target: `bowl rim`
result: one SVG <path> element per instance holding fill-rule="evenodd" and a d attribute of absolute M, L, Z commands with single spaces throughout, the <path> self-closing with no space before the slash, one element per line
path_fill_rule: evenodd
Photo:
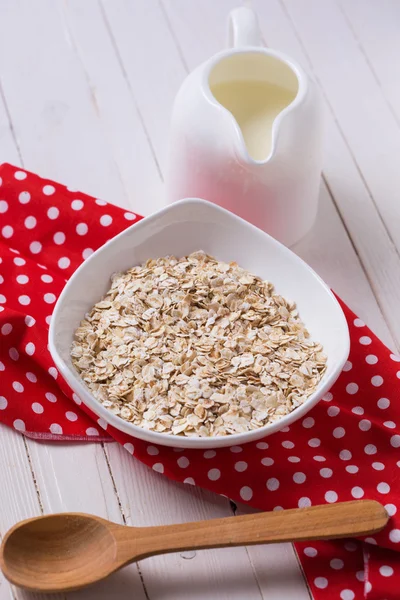
<path fill-rule="evenodd" d="M 59 372 L 82 402 L 86 406 L 96 415 L 118 430 L 132 437 L 163 446 L 193 449 L 208 449 L 233 446 L 261 439 L 285 428 L 309 412 L 323 397 L 333 385 L 339 376 L 347 360 L 350 349 L 350 339 L 348 325 L 342 309 L 337 299 L 329 287 L 317 273 L 302 259 L 292 251 L 267 233 L 229 211 L 201 198 L 185 198 L 163 208 L 133 224 L 109 240 L 101 246 L 76 269 L 67 282 L 57 301 L 53 312 L 48 335 L 50 353 Z M 303 269 L 307 270 L 315 278 L 330 297 L 336 307 L 341 324 L 341 357 L 337 360 L 329 376 L 325 378 L 304 403 L 279 419 L 255 430 L 223 436 L 202 437 L 198 436 L 184 437 L 147 430 L 122 419 L 98 402 L 80 378 L 78 372 L 73 372 L 58 352 L 56 339 L 58 320 L 58 314 L 69 291 L 69 287 L 82 271 L 87 269 L 91 261 L 104 252 L 119 239 L 131 233 L 132 229 L 147 227 L 153 222 L 166 214 L 176 212 L 181 207 L 189 204 L 206 206 L 210 211 L 214 210 L 254 231 L 260 232 L 269 238 L 272 243 L 278 246 L 280 251 L 288 256 Z"/>

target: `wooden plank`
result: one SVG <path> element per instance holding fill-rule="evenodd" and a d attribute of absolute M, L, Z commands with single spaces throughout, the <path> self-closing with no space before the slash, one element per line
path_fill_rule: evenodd
<path fill-rule="evenodd" d="M 301 4 L 292 0 L 285 0 L 284 4 L 311 63 L 315 74 L 324 90 L 347 143 L 381 214 L 387 230 L 398 250 L 400 250 L 400 207 L 397 197 L 397 191 L 400 185 L 400 173 L 398 166 L 400 159 L 400 133 L 398 124 L 386 101 L 370 67 L 359 47 L 351 29 L 342 12 L 333 0 L 327 0 L 323 3 L 312 0 L 304 0 Z"/>
<path fill-rule="evenodd" d="M 257 581 L 251 568 L 245 548 L 234 548 L 162 555 L 141 561 L 140 567 L 150 599 L 162 596 L 163 600 L 182 600 L 188 597 L 192 600 L 203 600 L 208 597 L 217 600 L 259 600 L 264 597 L 260 592 Z M 184 522 L 228 516 L 227 500 L 221 496 L 209 493 L 189 485 L 179 484 L 168 480 L 132 458 L 128 452 L 116 444 L 108 444 L 106 449 L 122 504 L 127 523 L 136 526 L 148 526 Z"/>
<path fill-rule="evenodd" d="M 71 41 L 85 72 L 101 125 L 104 130 L 106 138 L 127 193 L 128 206 L 140 214 L 147 215 L 160 208 L 163 190 L 161 174 L 148 132 L 145 127 L 134 96 L 134 91 L 126 77 L 116 50 L 115 43 L 108 29 L 103 12 L 97 0 L 72 0 L 67 3 L 61 2 L 65 25 L 68 29 Z"/>

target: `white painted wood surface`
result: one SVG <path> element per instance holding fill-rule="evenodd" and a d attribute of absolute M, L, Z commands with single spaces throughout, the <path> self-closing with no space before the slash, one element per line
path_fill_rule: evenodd
<path fill-rule="evenodd" d="M 175 94 L 186 73 L 225 44 L 225 15 L 241 0 L 24 0 L 0 0 L 0 161 L 12 162 L 146 215 L 161 206 L 170 110 Z M 327 108 L 327 144 L 320 210 L 316 228 L 295 248 L 393 349 L 400 344 L 399 304 L 400 300 L 400 131 L 399 4 L 390 0 L 252 0 L 258 12 L 265 42 L 294 56 L 318 82 Z M 191 487 L 174 484 L 138 463 L 116 444 L 39 444 L 1 426 L 0 463 L 0 535 L 20 519 L 46 512 L 73 510 L 88 511 L 127 524 L 148 525 L 233 515 L 229 500 Z M 150 559 L 127 568 L 100 585 L 73 595 L 45 597 L 58 599 L 173 600 L 260 600 L 308 600 L 309 594 L 291 546 L 287 545 L 198 552 L 195 556 L 178 554 Z M 25 600 L 45 598 L 15 589 L 0 577 L 0 600 Z"/>

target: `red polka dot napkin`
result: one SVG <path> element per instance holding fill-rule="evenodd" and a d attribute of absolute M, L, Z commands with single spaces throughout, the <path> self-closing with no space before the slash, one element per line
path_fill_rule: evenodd
<path fill-rule="evenodd" d="M 385 505 L 391 518 L 388 527 L 381 533 L 367 539 L 295 544 L 314 599 L 362 600 L 397 600 L 400 595 L 400 358 L 392 354 L 342 302 L 351 333 L 351 355 L 336 385 L 305 418 L 262 441 L 215 450 L 180 450 L 154 446 L 116 431 L 87 410 L 58 374 L 47 348 L 47 332 L 55 302 L 69 276 L 96 248 L 141 217 L 10 165 L 1 165 L 0 174 L 0 421 L 32 438 L 51 440 L 116 440 L 137 458 L 158 472 L 178 481 L 201 486 L 264 510 L 273 510 L 364 498 L 376 499 Z"/>

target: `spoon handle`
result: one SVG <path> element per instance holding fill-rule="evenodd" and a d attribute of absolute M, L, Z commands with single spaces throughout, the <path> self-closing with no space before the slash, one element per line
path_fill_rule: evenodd
<path fill-rule="evenodd" d="M 280 542 L 351 537 L 367 535 L 379 531 L 387 524 L 388 516 L 383 506 L 375 500 L 364 500 L 317 506 L 306 508 L 258 513 L 236 517 L 231 517 L 183 524 L 135 529 L 134 535 L 140 555 L 135 554 L 135 559 L 168 552 Z M 126 552 L 125 556 L 129 561 L 129 547 L 132 554 L 129 528 L 121 528 L 118 536 L 119 554 Z"/>

